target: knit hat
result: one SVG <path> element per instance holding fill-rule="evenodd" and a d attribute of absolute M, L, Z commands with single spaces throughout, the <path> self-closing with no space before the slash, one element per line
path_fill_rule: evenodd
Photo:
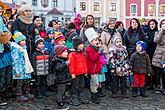
<path fill-rule="evenodd" d="M 18 10 L 18 14 L 20 14 L 26 10 L 32 10 L 32 7 L 30 5 L 26 4 L 22 4 L 20 8 Z"/>
<path fill-rule="evenodd" d="M 55 32 L 53 28 L 48 28 L 46 31 L 47 36 L 50 34 L 55 34 Z"/>
<path fill-rule="evenodd" d="M 81 39 L 77 37 L 75 38 L 74 38 L 72 42 L 73 44 L 73 48 L 76 49 L 77 49 L 78 46 L 83 43 L 82 39 Z"/>
<path fill-rule="evenodd" d="M 38 18 L 40 18 L 40 16 L 34 16 L 33 18 L 33 22 Z"/>
<path fill-rule="evenodd" d="M 72 30 L 68 30 L 67 37 L 66 35 L 67 40 L 72 40 L 73 38 L 78 36 L 78 35 L 76 31 L 76 29 L 70 29 Z"/>
<path fill-rule="evenodd" d="M 56 44 L 61 40 L 65 40 L 65 38 L 62 33 L 59 33 L 55 38 L 55 44 Z"/>
<path fill-rule="evenodd" d="M 115 44 L 117 39 L 120 39 L 122 42 L 122 39 L 120 35 L 116 34 L 114 34 L 113 39 L 113 43 Z"/>
<path fill-rule="evenodd" d="M 146 43 L 142 41 L 138 41 L 136 44 L 136 46 L 139 45 L 142 47 L 142 52 L 147 48 L 147 44 Z"/>
<path fill-rule="evenodd" d="M 20 32 L 16 31 L 12 37 L 15 41 L 17 43 L 23 40 L 26 40 L 26 37 Z"/>
<path fill-rule="evenodd" d="M 43 38 L 39 35 L 36 35 L 35 38 L 35 44 L 37 47 L 40 42 L 45 42 Z"/>
<path fill-rule="evenodd" d="M 67 50 L 66 46 L 64 45 L 56 45 L 54 48 L 54 56 L 56 56 L 60 55 L 65 51 Z"/>
<path fill-rule="evenodd" d="M 96 38 L 98 38 L 99 37 L 96 32 L 93 28 L 87 28 L 89 29 L 85 30 L 85 34 L 89 42 L 90 42 Z"/>

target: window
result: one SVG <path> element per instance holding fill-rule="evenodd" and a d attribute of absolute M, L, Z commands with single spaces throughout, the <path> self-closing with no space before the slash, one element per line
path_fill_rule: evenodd
<path fill-rule="evenodd" d="M 41 3 L 42 7 L 47 8 L 49 4 L 49 0 L 41 0 Z"/>
<path fill-rule="evenodd" d="M 136 4 L 132 4 L 130 8 L 130 13 L 137 13 L 137 5 Z"/>
<path fill-rule="evenodd" d="M 165 5 L 161 5 L 163 6 L 160 6 L 160 14 L 165 14 Z"/>
<path fill-rule="evenodd" d="M 80 11 L 86 11 L 86 2 L 80 2 Z"/>
<path fill-rule="evenodd" d="M 37 0 L 32 0 L 32 4 L 33 6 L 37 6 Z"/>
<path fill-rule="evenodd" d="M 155 13 L 155 6 L 150 4 L 148 6 L 148 13 Z"/>
<path fill-rule="evenodd" d="M 96 27 L 100 27 L 100 17 L 95 17 L 95 25 Z"/>
<path fill-rule="evenodd" d="M 94 2 L 93 5 L 93 11 L 99 11 L 100 7 L 100 6 L 99 2 Z"/>
<path fill-rule="evenodd" d="M 57 7 L 57 0 L 53 0 L 53 7 Z"/>
<path fill-rule="evenodd" d="M 116 3 L 110 3 L 110 11 L 116 11 Z"/>

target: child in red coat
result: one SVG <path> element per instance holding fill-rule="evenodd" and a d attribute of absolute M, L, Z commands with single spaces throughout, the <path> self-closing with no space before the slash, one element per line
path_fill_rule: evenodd
<path fill-rule="evenodd" d="M 81 39 L 79 38 L 74 38 L 73 41 L 73 50 L 70 52 L 68 57 L 69 59 L 70 64 L 69 65 L 70 73 L 72 77 L 72 83 L 73 81 L 72 90 L 72 97 L 71 104 L 76 106 L 80 105 L 80 102 L 88 103 L 88 101 L 84 100 L 82 100 L 82 96 L 80 96 L 80 88 L 81 90 L 84 86 L 84 76 L 87 75 L 87 66 L 85 54 L 84 55 L 83 49 L 84 45 Z"/>
<path fill-rule="evenodd" d="M 102 69 L 102 64 L 100 58 L 101 54 L 103 51 L 104 50 L 99 50 L 99 41 L 98 36 L 94 29 L 92 28 L 88 28 L 85 32 L 86 37 L 87 35 L 88 41 L 91 43 L 87 46 L 86 51 L 87 61 L 88 71 L 89 75 L 90 73 L 91 79 L 90 85 L 91 91 L 91 96 L 92 102 L 97 104 L 98 103 L 99 103 L 98 97 L 99 98 L 98 94 L 98 90 L 97 90 L 99 86 L 98 75 L 98 73 L 100 73 Z"/>

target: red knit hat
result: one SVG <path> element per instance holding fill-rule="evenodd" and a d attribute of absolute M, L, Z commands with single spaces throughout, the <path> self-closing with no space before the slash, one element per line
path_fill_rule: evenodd
<path fill-rule="evenodd" d="M 64 45 L 56 45 L 54 48 L 54 55 L 55 57 L 59 55 L 60 55 L 67 50 L 66 46 Z"/>
<path fill-rule="evenodd" d="M 56 44 L 61 40 L 65 40 L 65 36 L 64 38 L 63 34 L 59 33 L 55 38 L 55 44 Z"/>

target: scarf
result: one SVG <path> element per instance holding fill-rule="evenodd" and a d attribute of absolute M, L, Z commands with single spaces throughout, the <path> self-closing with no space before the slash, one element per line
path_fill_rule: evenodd
<path fill-rule="evenodd" d="M 32 22 L 33 18 L 33 15 L 29 18 L 21 14 L 21 15 L 18 16 L 18 17 L 23 23 L 28 24 L 32 24 L 33 20 Z"/>
<path fill-rule="evenodd" d="M 4 49 L 4 45 L 0 42 L 0 53 L 3 53 Z"/>

